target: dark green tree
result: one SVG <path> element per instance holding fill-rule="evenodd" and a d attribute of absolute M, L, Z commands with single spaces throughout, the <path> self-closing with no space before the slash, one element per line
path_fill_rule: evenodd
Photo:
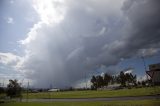
<path fill-rule="evenodd" d="M 130 74 L 131 78 L 131 82 L 135 85 L 133 86 L 137 86 L 137 76 L 135 75 Z"/>
<path fill-rule="evenodd" d="M 105 73 L 104 78 L 104 85 L 108 86 L 109 82 L 110 82 L 114 79 L 111 78 L 113 77 L 109 75 L 110 74 Z"/>
<path fill-rule="evenodd" d="M 91 81 L 92 84 L 91 88 L 93 89 L 97 89 L 97 81 L 95 76 L 92 76 Z"/>
<path fill-rule="evenodd" d="M 126 85 L 126 77 L 123 71 L 121 71 L 118 79 L 121 85 L 121 86 L 125 87 Z"/>
<path fill-rule="evenodd" d="M 97 87 L 100 88 L 104 86 L 104 81 L 102 76 L 98 75 L 97 77 L 96 75 Z"/>
<path fill-rule="evenodd" d="M 15 79 L 16 80 L 9 80 L 9 84 L 7 86 L 7 96 L 9 96 L 11 98 L 18 97 L 22 97 L 21 92 L 21 88 L 20 83 L 17 83 L 19 82 Z"/>
<path fill-rule="evenodd" d="M 142 81 L 141 84 L 142 82 L 142 86 L 146 86 L 146 81 Z"/>
<path fill-rule="evenodd" d="M 131 82 L 135 87 L 137 85 L 136 81 L 137 83 L 137 79 L 136 75 L 131 74 L 133 73 L 127 73 L 126 75 L 125 73 L 125 78 L 128 85 L 128 87 Z"/>
<path fill-rule="evenodd" d="M 4 93 L 5 91 L 3 87 L 0 87 L 0 94 Z"/>

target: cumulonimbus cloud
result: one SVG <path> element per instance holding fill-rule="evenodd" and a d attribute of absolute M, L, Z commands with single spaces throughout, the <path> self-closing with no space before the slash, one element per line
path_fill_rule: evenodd
<path fill-rule="evenodd" d="M 36 87 L 49 87 L 51 83 L 55 87 L 60 87 L 73 86 L 78 81 L 86 77 L 84 76 L 103 66 L 108 66 L 115 65 L 123 59 L 133 57 L 139 55 L 153 55 L 159 51 L 160 43 L 160 30 L 160 16 L 158 13 L 160 10 L 159 4 L 160 4 L 159 0 L 133 0 L 135 1 L 129 0 L 126 1 L 122 0 L 115 1 L 109 0 L 103 0 L 99 1 L 87 0 L 76 1 L 72 0 L 67 1 L 59 0 L 61 1 L 54 0 L 50 0 L 46 2 L 42 0 L 41 2 L 34 2 L 34 6 L 41 19 L 37 24 L 35 24 L 28 34 L 27 38 L 20 42 L 25 46 L 26 55 L 22 59 L 21 66 L 21 70 L 25 70 L 27 78 L 32 79 Z M 49 2 L 49 9 L 45 5 Z"/>

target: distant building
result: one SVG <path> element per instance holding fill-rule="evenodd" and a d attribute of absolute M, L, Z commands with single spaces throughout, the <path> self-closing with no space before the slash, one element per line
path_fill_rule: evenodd
<path fill-rule="evenodd" d="M 47 91 L 52 92 L 57 92 L 61 90 L 57 88 L 52 88 L 54 89 L 50 89 Z"/>
<path fill-rule="evenodd" d="M 156 85 L 160 85 L 160 63 L 156 64 L 153 64 L 149 65 L 149 71 L 146 71 L 146 72 L 150 77 L 152 81 L 153 84 Z"/>
<path fill-rule="evenodd" d="M 32 93 L 38 93 L 40 91 L 36 90 L 31 90 Z"/>

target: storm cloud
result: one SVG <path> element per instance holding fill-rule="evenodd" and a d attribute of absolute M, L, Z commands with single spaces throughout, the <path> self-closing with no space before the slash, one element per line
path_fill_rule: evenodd
<path fill-rule="evenodd" d="M 72 0 L 65 1 L 49 0 L 49 4 L 48 8 L 45 8 L 46 4 L 42 1 L 40 2 L 34 1 L 34 7 L 40 18 L 39 22 L 33 26 L 28 34 L 26 39 L 20 41 L 25 48 L 26 54 L 17 65 L 18 69 L 23 71 L 28 79 L 32 80 L 35 86 L 40 87 L 49 87 L 51 83 L 55 87 L 60 87 L 73 86 L 79 81 L 85 78 L 85 74 L 90 75 L 88 74 L 103 66 L 107 67 L 118 64 L 122 59 L 126 59 L 137 56 L 145 56 L 152 55 L 159 52 L 160 44 L 160 17 L 159 13 L 160 9 L 160 0 L 126 0 L 128 1 L 120 0 L 116 1 L 110 0 L 102 0 L 98 1 L 92 0 L 82 0 L 78 1 Z"/>

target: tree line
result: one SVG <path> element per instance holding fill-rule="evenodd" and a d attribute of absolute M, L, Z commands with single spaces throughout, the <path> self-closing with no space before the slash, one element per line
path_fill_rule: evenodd
<path fill-rule="evenodd" d="M 18 83 L 18 80 L 14 79 L 16 80 L 11 80 L 10 78 L 9 83 L 7 86 L 7 88 L 1 87 L 0 88 L 0 94 L 6 93 L 6 96 L 9 97 L 10 97 L 10 99 L 14 98 L 18 98 L 17 97 L 21 99 L 22 99 L 22 90 L 21 83 Z"/>
<path fill-rule="evenodd" d="M 91 84 L 91 89 L 95 89 L 105 87 L 103 86 L 108 86 L 110 84 L 120 84 L 122 88 L 123 87 L 129 86 L 133 85 L 131 86 L 137 86 L 137 76 L 132 74 L 133 73 L 125 73 L 122 71 L 118 74 L 120 75 L 111 75 L 107 73 L 104 74 L 104 76 L 99 75 L 95 76 L 93 75 L 90 81 L 91 81 L 92 85 Z"/>
<path fill-rule="evenodd" d="M 147 84 L 152 85 L 152 81 L 150 80 L 144 80 L 140 82 L 141 81 L 137 81 L 137 76 L 132 74 L 133 73 L 125 73 L 122 71 L 117 75 L 111 75 L 107 73 L 104 74 L 104 76 L 99 75 L 95 76 L 93 75 L 90 81 L 91 81 L 92 85 L 91 84 L 91 89 L 95 89 L 104 87 L 109 85 L 110 84 L 120 84 L 121 87 L 128 87 L 141 85 L 142 86 L 146 86 Z M 11 98 L 18 97 L 21 99 L 22 99 L 22 91 L 25 89 L 21 87 L 21 83 L 18 83 L 18 80 L 14 79 L 16 80 L 9 80 L 9 85 L 8 83 L 7 87 L 8 88 L 0 87 L 0 94 L 6 93 L 7 96 Z M 72 90 L 71 88 L 70 90 Z"/>

